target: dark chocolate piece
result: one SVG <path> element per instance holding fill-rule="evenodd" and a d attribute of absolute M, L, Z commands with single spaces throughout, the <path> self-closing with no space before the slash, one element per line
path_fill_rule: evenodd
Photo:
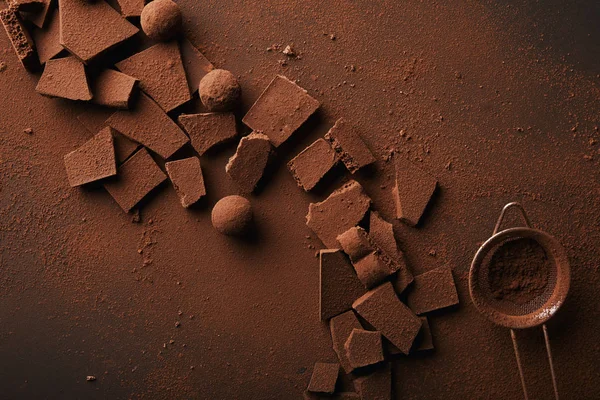
<path fill-rule="evenodd" d="M 137 80 L 134 78 L 123 73 L 110 69 L 105 69 L 98 74 L 93 81 L 92 88 L 93 98 L 91 102 L 108 107 L 123 109 L 128 109 L 132 95 L 136 86 Z"/>
<path fill-rule="evenodd" d="M 420 317 L 422 322 L 422 326 L 420 331 L 416 338 L 411 352 L 420 351 L 424 351 L 433 350 L 434 348 L 433 340 L 429 322 L 427 317 Z"/>
<path fill-rule="evenodd" d="M 9 8 L 0 11 L 0 19 L 9 38 L 13 48 L 19 60 L 26 69 L 31 70 L 35 69 L 39 64 L 38 58 L 34 49 L 34 43 L 25 27 L 17 14 L 17 12 Z"/>
<path fill-rule="evenodd" d="M 63 58 L 50 60 L 46 62 L 44 70 L 35 90 L 40 94 L 51 97 L 58 97 L 73 100 L 77 100 L 88 101 L 92 99 L 92 94 L 89 87 L 84 65 L 76 57 L 71 56 Z"/>
<path fill-rule="evenodd" d="M 43 29 L 34 29 L 32 35 L 34 41 L 40 64 L 44 64 L 49 60 L 53 58 L 60 53 L 64 49 L 60 43 L 60 24 L 59 13 L 55 9 L 48 18 L 48 22 Z"/>
<path fill-rule="evenodd" d="M 143 9 L 145 5 L 145 0 L 117 0 L 120 10 L 122 16 L 127 18 L 136 17 L 140 17 Z"/>
<path fill-rule="evenodd" d="M 39 10 L 27 11 L 21 11 L 20 13 L 24 20 L 29 21 L 39 28 L 44 28 L 48 22 L 49 13 L 52 3 L 56 0 L 42 0 L 42 6 Z"/>
<path fill-rule="evenodd" d="M 384 360 L 381 333 L 377 331 L 369 331 L 362 329 L 353 329 L 344 346 L 347 358 L 354 370 L 378 363 Z"/>
<path fill-rule="evenodd" d="M 181 56 L 186 75 L 189 88 L 192 94 L 198 91 L 199 85 L 201 80 L 206 74 L 214 69 L 214 65 L 186 38 L 180 39 L 180 48 Z"/>
<path fill-rule="evenodd" d="M 392 192 L 396 207 L 396 218 L 411 226 L 417 225 L 437 187 L 437 180 L 429 174 L 413 164 L 397 157 L 395 161 L 396 175 L 396 182 Z"/>
<path fill-rule="evenodd" d="M 17 11 L 28 12 L 37 12 L 42 11 L 45 5 L 44 0 L 5 0 L 10 8 Z"/>
<path fill-rule="evenodd" d="M 235 154 L 230 158 L 225 171 L 236 184 L 242 193 L 251 193 L 255 188 L 261 177 L 268 162 L 271 151 L 271 145 L 267 136 L 260 133 L 253 132 L 249 135 L 242 138 L 238 146 Z"/>
<path fill-rule="evenodd" d="M 178 117 L 179 122 L 190 137 L 192 145 L 199 155 L 202 155 L 213 147 L 231 140 L 237 137 L 236 124 L 234 113 L 202 113 L 200 114 L 183 114 Z"/>
<path fill-rule="evenodd" d="M 298 185 L 306 191 L 312 190 L 325 175 L 337 163 L 337 156 L 328 143 L 323 139 L 318 139 L 300 153 L 288 163 L 288 168 L 294 177 Z"/>
<path fill-rule="evenodd" d="M 343 118 L 339 118 L 329 131 L 325 136 L 348 170 L 353 173 L 365 166 L 375 162 L 375 158 L 354 127 Z"/>
<path fill-rule="evenodd" d="M 332 339 L 333 348 L 337 355 L 340 362 L 340 364 L 346 373 L 351 373 L 353 369 L 347 357 L 344 346 L 353 329 L 362 329 L 362 327 L 356 316 L 352 310 L 350 310 L 334 317 L 330 321 L 329 325 Z"/>
<path fill-rule="evenodd" d="M 412 289 L 408 292 L 407 301 L 407 305 L 418 315 L 439 309 L 451 306 L 459 303 L 459 300 L 451 268 L 447 267 L 441 267 L 416 276 L 415 276 Z"/>
<path fill-rule="evenodd" d="M 116 175 L 117 171 L 113 141 L 113 136 L 109 130 L 103 130 L 80 147 L 65 156 L 64 161 L 70 186 L 74 187 Z"/>
<path fill-rule="evenodd" d="M 180 160 L 172 161 L 165 164 L 166 171 L 184 208 L 188 207 L 195 203 L 206 194 L 200 160 L 196 157 L 191 157 Z"/>
<path fill-rule="evenodd" d="M 316 393 L 327 393 L 331 394 L 334 393 L 339 373 L 339 364 L 335 363 L 315 363 L 310 382 L 308 386 L 308 391 Z"/>

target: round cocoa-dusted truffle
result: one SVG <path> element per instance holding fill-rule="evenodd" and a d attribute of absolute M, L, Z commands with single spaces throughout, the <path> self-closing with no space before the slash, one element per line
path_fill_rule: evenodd
<path fill-rule="evenodd" d="M 246 198 L 236 195 L 232 195 L 223 198 L 216 203 L 212 211 L 211 218 L 213 227 L 223 234 L 233 236 L 237 236 L 242 235 L 247 232 L 252 222 L 253 214 L 251 204 Z"/>
<path fill-rule="evenodd" d="M 154 40 L 161 41 L 167 41 L 177 35 L 181 29 L 182 23 L 182 16 L 179 6 L 171 0 L 153 0 L 143 8 L 140 21 L 142 29 L 147 36 Z"/>
<path fill-rule="evenodd" d="M 231 111 L 239 100 L 241 93 L 241 88 L 235 76 L 229 71 L 221 69 L 215 69 L 204 76 L 201 80 L 199 86 L 199 93 L 202 103 L 211 111 Z"/>

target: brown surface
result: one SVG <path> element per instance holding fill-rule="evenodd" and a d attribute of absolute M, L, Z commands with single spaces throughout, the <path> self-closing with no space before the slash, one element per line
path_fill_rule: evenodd
<path fill-rule="evenodd" d="M 196 157 L 191 157 L 183 159 L 165 163 L 167 173 L 180 199 L 182 206 L 186 208 L 197 202 L 202 197 L 206 195 L 206 190 L 204 185 L 204 181 L 200 164 L 200 160 Z"/>
<path fill-rule="evenodd" d="M 396 157 L 395 162 L 396 178 L 394 187 L 392 193 L 396 207 L 396 217 L 410 226 L 416 226 L 419 222 L 437 187 L 437 180 L 429 174 L 409 161 Z"/>
<path fill-rule="evenodd" d="M 299 154 L 288 163 L 288 168 L 294 177 L 298 185 L 306 191 L 312 190 L 326 174 L 329 171 L 333 168 L 337 161 L 337 156 L 328 143 L 323 139 L 318 139 L 299 153 Z"/>
<path fill-rule="evenodd" d="M 421 328 L 416 338 L 410 353 L 417 351 L 426 351 L 434 349 L 433 339 L 428 319 L 427 317 L 420 317 L 422 324 Z"/>
<path fill-rule="evenodd" d="M 135 78 L 111 69 L 106 69 L 95 75 L 91 86 L 93 95 L 92 102 L 107 107 L 123 109 L 128 109 L 133 94 L 136 87 L 137 81 Z"/>
<path fill-rule="evenodd" d="M 285 77 L 278 74 L 269 84 L 244 117 L 243 122 L 255 131 L 261 131 L 269 137 L 274 147 L 277 147 L 290 138 L 293 133 L 319 108 L 319 102 L 309 95 L 307 91 Z"/>
<path fill-rule="evenodd" d="M 324 138 L 328 140 L 340 159 L 349 171 L 353 174 L 361 168 L 375 162 L 375 158 L 351 122 L 346 121 L 344 118 L 339 118 L 332 128 L 328 131 Z"/>
<path fill-rule="evenodd" d="M 142 90 L 156 101 L 162 109 L 168 112 L 189 101 L 191 97 L 177 41 L 172 41 L 168 43 L 159 43 L 124 60 L 117 63 L 116 67 L 122 72 L 139 80 L 139 85 Z"/>
<path fill-rule="evenodd" d="M 332 318 L 329 323 L 331 338 L 333 349 L 338 357 L 341 366 L 346 373 L 351 373 L 353 369 L 347 356 L 345 348 L 345 344 L 353 329 L 362 329 L 362 327 L 354 312 L 351 310 Z"/>
<path fill-rule="evenodd" d="M 43 64 L 60 53 L 64 49 L 60 43 L 60 20 L 58 11 L 55 10 L 51 12 L 46 25 L 43 29 L 34 29 L 32 32 L 32 37 L 34 41 L 40 64 Z"/>
<path fill-rule="evenodd" d="M 236 123 L 234 114 L 230 113 L 203 113 L 199 114 L 182 114 L 178 116 L 178 121 L 189 136 L 192 145 L 199 155 L 202 155 L 214 147 L 232 140 L 237 136 Z"/>
<path fill-rule="evenodd" d="M 339 373 L 339 364 L 335 363 L 315 363 L 311 378 L 307 389 L 309 392 L 322 393 L 334 393 Z"/>
<path fill-rule="evenodd" d="M 241 139 L 235 153 L 229 160 L 225 168 L 226 173 L 237 186 L 240 192 L 244 194 L 252 193 L 255 189 L 263 174 L 271 153 L 271 145 L 267 136 L 260 133 L 252 132 L 251 134 Z"/>
<path fill-rule="evenodd" d="M 44 0 L 7 0 L 7 3 L 10 8 L 15 9 L 19 11 L 41 11 L 44 6 Z"/>
<path fill-rule="evenodd" d="M 370 205 L 371 200 L 365 193 L 361 185 L 355 181 L 350 181 L 334 191 L 324 201 L 317 203 L 311 203 L 306 218 L 306 224 L 319 238 L 327 248 L 338 248 L 337 236 L 343 233 L 350 228 L 355 226 L 362 220 Z"/>
<path fill-rule="evenodd" d="M 357 378 L 354 382 L 357 391 L 360 395 L 362 400 L 388 400 L 392 399 L 392 373 L 391 369 L 392 367 L 390 363 L 386 363 L 383 367 L 368 375 Z"/>
<path fill-rule="evenodd" d="M 382 338 L 380 332 L 374 331 L 369 331 L 362 329 L 353 329 L 344 346 L 344 350 L 346 351 L 346 356 L 352 368 L 356 369 L 379 363 L 384 360 L 382 342 Z"/>
<path fill-rule="evenodd" d="M 64 160 L 66 170 L 69 184 L 73 187 L 96 181 L 116 175 L 117 171 L 113 141 L 113 137 L 109 128 L 101 131 L 91 139 L 75 150 L 65 155 Z"/>
<path fill-rule="evenodd" d="M 61 26 L 60 43 L 83 62 L 87 63 L 101 54 L 109 50 L 137 33 L 138 29 L 126 20 L 103 0 L 93 1 L 94 2 L 75 0 L 58 0 Z"/>
<path fill-rule="evenodd" d="M 125 17 L 129 18 L 134 17 L 138 17 L 140 16 L 145 4 L 145 0 L 117 0 L 121 14 Z"/>
<path fill-rule="evenodd" d="M 88 101 L 92 99 L 92 94 L 90 90 L 84 65 L 75 57 L 70 56 L 58 59 L 50 60 L 45 64 L 44 71 L 35 89 L 40 94 L 51 97 L 57 97 L 74 100 Z"/>
<path fill-rule="evenodd" d="M 414 277 L 414 281 L 411 289 L 408 293 L 407 300 L 407 304 L 414 313 L 421 314 L 458 304 L 459 300 L 455 285 L 451 268 L 447 267 L 440 267 Z"/>
<path fill-rule="evenodd" d="M 421 327 L 421 322 L 417 316 L 399 300 L 395 292 L 391 283 L 387 282 L 368 292 L 363 296 L 355 301 L 353 305 L 354 310 L 385 337 L 404 354 L 408 354 L 413 342 Z"/>
<path fill-rule="evenodd" d="M 198 91 L 200 81 L 207 73 L 214 69 L 213 64 L 185 37 L 179 40 L 181 56 L 186 75 L 189 88 L 192 94 Z"/>
<path fill-rule="evenodd" d="M 326 399 L 333 400 L 359 400 L 360 396 L 356 393 L 352 392 L 342 392 L 336 393 L 332 395 L 326 394 L 313 393 L 306 390 L 302 397 L 306 400 L 328 400 Z"/>
<path fill-rule="evenodd" d="M 20 12 L 24 19 L 29 21 L 39 28 L 44 28 L 48 22 L 50 11 L 53 5 L 52 2 L 56 3 L 56 0 L 43 0 L 43 6 L 41 10 L 37 10 L 32 12 Z"/>
<path fill-rule="evenodd" d="M 124 211 L 128 212 L 154 189 L 166 179 L 166 175 L 162 171 L 156 164 L 148 152 L 143 148 L 138 151 L 119 167 L 117 177 L 110 181 L 105 183 L 104 187 Z"/>
<path fill-rule="evenodd" d="M 348 259 L 340 250 L 327 249 L 319 251 L 320 276 L 319 307 L 321 320 L 327 320 L 339 314 L 352 309 L 352 303 L 366 292 Z"/>
<path fill-rule="evenodd" d="M 118 111 L 109 117 L 106 123 L 124 135 L 133 140 L 142 144 L 166 159 L 172 155 L 189 141 L 185 134 L 161 109 L 154 101 L 141 92 L 136 103 L 130 110 Z"/>
<path fill-rule="evenodd" d="M 34 69 L 38 64 L 38 60 L 34 48 L 34 43 L 28 32 L 16 12 L 11 9 L 0 10 L 0 20 L 9 38 L 15 53 L 23 66 L 27 69 Z"/>
<path fill-rule="evenodd" d="M 340 182 L 331 183 L 314 193 L 300 191 L 283 163 L 318 138 L 341 116 L 353 117 L 378 161 L 356 175 L 382 216 L 394 224 L 397 238 L 415 275 L 440 266 L 453 266 L 461 306 L 456 310 L 430 314 L 436 351 L 393 360 L 394 395 L 401 399 L 523 399 L 509 332 L 488 322 L 470 303 L 465 273 L 477 248 L 490 234 L 503 204 L 521 200 L 535 225 L 555 236 L 566 248 L 573 272 L 570 297 L 548 327 L 562 400 L 586 399 L 600 391 L 597 360 L 600 319 L 597 298 L 600 234 L 597 229 L 600 173 L 598 150 L 598 85 L 599 63 L 598 1 L 549 0 L 544 2 L 505 1 L 405 2 L 257 2 L 180 0 L 187 35 L 212 62 L 237 74 L 244 90 L 239 116 L 245 112 L 276 73 L 298 80 L 324 106 L 282 150 L 263 191 L 252 199 L 260 240 L 247 244 L 217 234 L 210 225 L 210 205 L 236 189 L 222 171 L 235 146 L 201 161 L 208 191 L 206 208 L 184 210 L 170 186 L 164 184 L 141 210 L 139 224 L 119 210 L 106 192 L 70 189 L 61 158 L 92 135 L 78 126 L 76 105 L 38 95 L 34 90 L 38 78 L 23 71 L 5 34 L 0 34 L 0 61 L 6 65 L 0 75 L 0 167 L 1 305 L 0 353 L 4 367 L 0 373 L 2 397 L 17 399 L 60 398 L 103 399 L 160 398 L 261 399 L 302 398 L 315 361 L 336 361 L 328 330 L 318 318 L 318 238 L 303 224 L 308 203 L 322 201 Z M 395 220 L 390 192 L 394 182 L 394 163 L 384 161 L 393 148 L 439 179 L 441 190 L 417 230 Z M 517 331 L 531 398 L 548 399 L 553 396 L 541 330 Z M 301 59 L 291 59 L 267 47 L 292 42 Z M 142 237 L 151 242 L 140 256 Z M 154 262 L 141 268 L 146 253 Z"/>

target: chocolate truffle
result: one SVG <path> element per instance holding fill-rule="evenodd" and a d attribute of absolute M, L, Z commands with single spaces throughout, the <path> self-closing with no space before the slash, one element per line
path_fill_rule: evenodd
<path fill-rule="evenodd" d="M 155 0 L 145 5 L 141 13 L 141 26 L 145 34 L 151 39 L 159 41 L 167 41 L 177 35 L 181 29 L 182 21 L 182 16 L 179 6 L 174 2 L 170 0 Z"/>
<path fill-rule="evenodd" d="M 248 229 L 252 221 L 253 214 L 250 202 L 246 198 L 236 195 L 232 195 L 223 198 L 217 202 L 212 211 L 211 218 L 213 227 L 223 234 L 231 236 L 243 235 Z"/>
<path fill-rule="evenodd" d="M 199 86 L 199 93 L 202 103 L 206 106 L 209 111 L 231 111 L 238 101 L 241 94 L 241 88 L 235 76 L 229 71 L 221 69 L 215 69 L 205 75 L 201 80 Z"/>

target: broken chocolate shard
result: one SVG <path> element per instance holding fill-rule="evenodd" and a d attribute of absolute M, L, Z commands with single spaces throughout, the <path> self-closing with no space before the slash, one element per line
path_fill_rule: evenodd
<path fill-rule="evenodd" d="M 287 140 L 319 107 L 319 102 L 310 96 L 307 91 L 285 77 L 278 75 L 273 79 L 248 112 L 243 118 L 243 122 L 255 131 L 261 131 L 269 137 L 274 147 L 277 147 Z"/>
<path fill-rule="evenodd" d="M 163 182 L 167 177 L 152 158 L 146 150 L 142 148 L 132 156 L 118 168 L 117 175 L 114 179 L 104 184 L 106 189 L 124 211 L 128 212 L 134 207 L 155 188 Z"/>
<path fill-rule="evenodd" d="M 145 4 L 145 0 L 117 0 L 120 10 L 122 16 L 128 18 L 136 17 L 140 17 L 140 16 Z"/>
<path fill-rule="evenodd" d="M 317 203 L 311 203 L 306 218 L 306 225 L 316 234 L 326 247 L 334 249 L 339 247 L 337 240 L 338 235 L 357 225 L 364 217 L 370 206 L 371 200 L 365 193 L 361 185 L 357 181 L 352 180 L 333 192 L 328 198 L 321 202 Z"/>
<path fill-rule="evenodd" d="M 186 37 L 180 40 L 180 48 L 181 56 L 187 79 L 189 89 L 192 94 L 198 91 L 199 85 L 201 80 L 206 74 L 214 69 L 213 65 Z"/>
<path fill-rule="evenodd" d="M 418 315 L 458 304 L 459 300 L 451 268 L 447 267 L 441 267 L 416 276 L 415 276 L 412 289 L 408 292 L 407 301 L 407 305 Z"/>
<path fill-rule="evenodd" d="M 16 11 L 9 8 L 0 11 L 0 20 L 9 38 L 13 48 L 19 60 L 26 70 L 32 70 L 39 66 L 39 62 L 34 47 L 34 43 Z"/>
<path fill-rule="evenodd" d="M 110 129 L 113 135 L 114 141 L 115 153 L 118 164 L 121 164 L 127 160 L 140 146 L 139 144 L 135 142 L 124 136 L 115 130 L 109 127 L 105 129 Z"/>
<path fill-rule="evenodd" d="M 346 353 L 346 355 L 353 369 L 357 369 L 376 364 L 384 360 L 381 332 L 375 331 L 369 331 L 362 329 L 353 329 L 344 346 Z"/>
<path fill-rule="evenodd" d="M 207 194 L 206 193 L 200 161 L 197 157 L 190 157 L 184 159 L 168 162 L 164 166 L 183 207 L 187 208 L 198 201 L 202 197 Z"/>
<path fill-rule="evenodd" d="M 48 21 L 49 12 L 53 2 L 53 0 L 42 0 L 42 5 L 40 9 L 29 11 L 22 10 L 20 13 L 24 20 L 26 20 L 32 23 L 39 28 L 44 28 Z"/>
<path fill-rule="evenodd" d="M 399 300 L 391 283 L 387 282 L 368 292 L 354 302 L 353 307 L 355 311 L 377 330 L 404 354 L 408 354 L 412 346 L 413 342 L 421 327 L 421 320 L 405 305 Z"/>
<path fill-rule="evenodd" d="M 413 352 L 433 350 L 434 348 L 433 340 L 431 331 L 429 323 L 427 317 L 420 317 L 422 322 L 422 326 L 416 338 L 412 348 L 411 353 Z"/>
<path fill-rule="evenodd" d="M 168 112 L 189 101 L 191 97 L 177 41 L 165 43 L 159 43 L 120 62 L 115 65 L 120 71 L 139 80 L 139 87 L 154 100 L 164 111 Z"/>
<path fill-rule="evenodd" d="M 416 226 L 419 222 L 427 206 L 437 187 L 437 180 L 429 174 L 413 164 L 403 159 L 396 158 L 395 162 L 396 174 L 396 182 L 392 192 L 396 207 L 396 218 L 411 226 Z"/>
<path fill-rule="evenodd" d="M 332 169 L 337 162 L 337 156 L 328 143 L 323 139 L 318 139 L 300 153 L 288 163 L 288 168 L 292 174 L 298 185 L 306 191 L 312 190 L 325 175 L 328 171 Z"/>
<path fill-rule="evenodd" d="M 32 34 L 40 64 L 44 64 L 49 60 L 53 58 L 60 53 L 64 49 L 60 43 L 60 20 L 58 11 L 53 11 L 49 17 L 46 27 L 42 29 L 35 29 Z"/>
<path fill-rule="evenodd" d="M 200 114 L 183 114 L 178 117 L 178 120 L 190 138 L 192 145 L 199 155 L 202 155 L 214 147 L 220 144 L 225 143 L 237 137 L 236 124 L 234 113 L 202 113 Z"/>
<path fill-rule="evenodd" d="M 329 325 L 332 339 L 333 348 L 338 357 L 340 364 L 346 373 L 351 373 L 353 369 L 346 355 L 345 344 L 353 329 L 362 329 L 362 327 L 356 316 L 352 310 L 350 310 L 334 317 L 330 321 Z"/>
<path fill-rule="evenodd" d="M 320 316 L 322 320 L 327 320 L 346 311 L 351 310 L 353 301 L 363 295 L 366 291 L 356 275 L 352 266 L 346 256 L 339 250 L 334 250 L 328 249 L 319 251 L 320 265 Z"/>
<path fill-rule="evenodd" d="M 63 58 L 50 60 L 46 62 L 44 70 L 35 90 L 40 94 L 51 97 L 57 97 L 74 100 L 88 101 L 92 99 L 92 94 L 89 87 L 84 65 L 76 57 L 70 56 Z"/>
<path fill-rule="evenodd" d="M 129 110 L 118 111 L 109 117 L 105 123 L 129 138 L 147 147 L 161 156 L 162 158 L 167 159 L 189 141 L 188 137 L 185 134 L 155 102 L 143 93 L 139 93 L 139 98 L 135 105 Z"/>
<path fill-rule="evenodd" d="M 308 386 L 308 391 L 316 393 L 327 393 L 331 394 L 334 393 L 339 373 L 339 364 L 335 363 L 315 363 L 310 382 Z"/>
<path fill-rule="evenodd" d="M 7 0 L 6 2 L 11 9 L 24 12 L 34 12 L 41 11 L 45 5 L 43 0 Z"/>
<path fill-rule="evenodd" d="M 391 400 L 392 397 L 391 392 L 392 385 L 391 378 L 391 363 L 386 363 L 385 366 L 368 375 L 359 377 L 353 381 L 359 395 L 362 400 Z"/>
<path fill-rule="evenodd" d="M 343 118 L 339 118 L 329 131 L 325 136 L 348 170 L 353 174 L 361 168 L 375 162 L 375 158 L 355 128 Z"/>
<path fill-rule="evenodd" d="M 271 153 L 271 144 L 268 137 L 262 133 L 252 132 L 249 136 L 243 137 L 238 145 L 236 152 L 230 159 L 226 167 L 226 172 L 229 176 L 237 185 L 241 193 L 247 194 L 253 192 L 262 175 L 267 164 Z"/>
<path fill-rule="evenodd" d="M 87 63 L 93 59 L 136 34 L 139 30 L 124 18 L 114 9 L 104 1 L 59 0 L 59 8 L 61 29 L 60 34 L 60 44 L 83 62 Z"/>
<path fill-rule="evenodd" d="M 392 224 L 384 220 L 378 213 L 374 211 L 370 213 L 370 221 L 369 236 L 377 246 L 378 246 L 390 257 L 395 261 L 398 266 L 398 271 L 392 281 L 395 289 L 398 294 L 402 293 L 413 281 L 413 276 L 407 266 L 404 253 L 398 249 L 397 243 L 395 238 Z"/>
<path fill-rule="evenodd" d="M 98 74 L 93 81 L 92 86 L 93 97 L 92 102 L 101 105 L 112 108 L 128 109 L 135 88 L 137 83 L 136 79 L 123 73 L 109 69 L 105 69 Z"/>
<path fill-rule="evenodd" d="M 116 175 L 117 171 L 113 141 L 113 137 L 110 130 L 102 130 L 98 134 L 78 148 L 65 156 L 64 161 L 69 183 L 71 187 L 78 186 Z"/>

